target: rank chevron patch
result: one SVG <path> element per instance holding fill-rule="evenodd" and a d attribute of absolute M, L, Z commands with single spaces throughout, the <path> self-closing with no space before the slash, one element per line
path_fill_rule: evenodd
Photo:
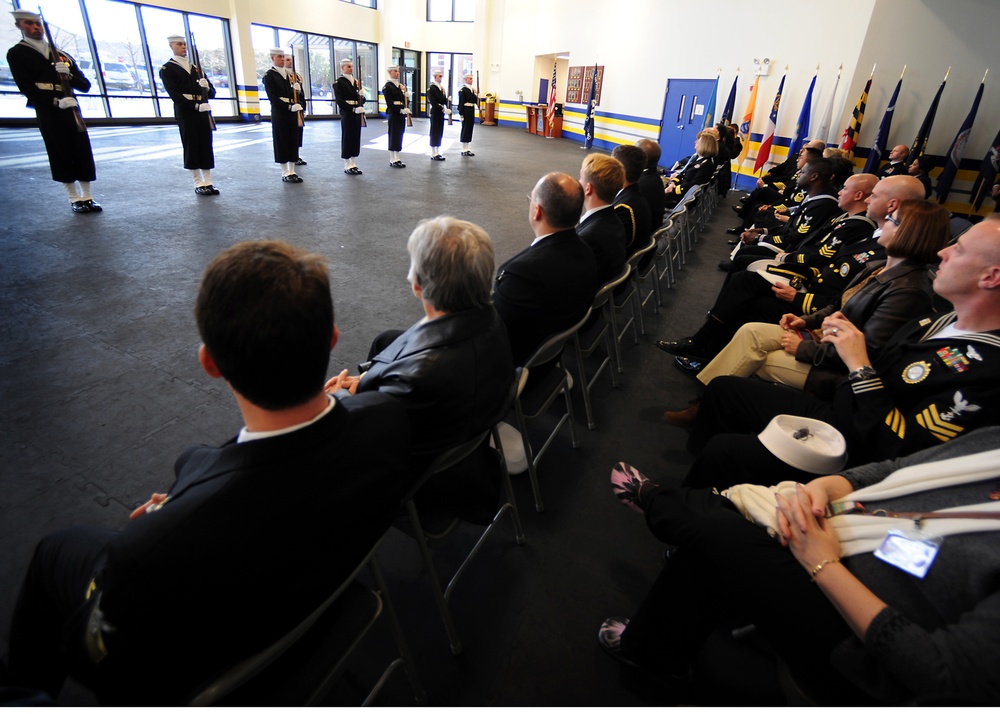
<path fill-rule="evenodd" d="M 942 441 L 948 441 L 963 432 L 964 428 L 956 424 L 950 423 L 944 420 L 938 412 L 936 405 L 932 404 L 920 412 L 916 417 L 917 423 L 938 439 Z"/>

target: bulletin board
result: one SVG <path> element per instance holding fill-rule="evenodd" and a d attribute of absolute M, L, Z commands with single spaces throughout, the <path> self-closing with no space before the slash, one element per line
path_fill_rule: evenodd
<path fill-rule="evenodd" d="M 566 95 L 566 104 L 585 104 L 590 96 L 591 86 L 595 79 L 595 66 L 571 66 L 569 70 Z M 604 66 L 596 66 L 596 80 L 595 99 L 598 105 L 600 104 L 603 79 Z"/>

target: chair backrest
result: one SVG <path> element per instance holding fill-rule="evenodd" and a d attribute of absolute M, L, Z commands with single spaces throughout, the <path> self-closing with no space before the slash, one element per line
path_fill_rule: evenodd
<path fill-rule="evenodd" d="M 547 363 L 556 358 L 562 353 L 565 343 L 580 329 L 587 323 L 593 310 L 589 307 L 581 320 L 566 330 L 555 334 L 546 339 L 527 360 L 524 366 L 516 370 L 517 378 L 517 384 L 516 395 L 520 396 L 527 382 L 530 371 L 534 366 Z"/>
<path fill-rule="evenodd" d="M 633 267 L 627 262 L 621 274 L 601 287 L 596 295 L 590 312 L 600 309 L 608 300 L 615 289 L 627 280 Z"/>
<path fill-rule="evenodd" d="M 651 251 L 655 249 L 656 245 L 655 233 L 646 245 L 642 248 L 638 250 L 629 257 L 627 261 L 634 271 L 644 257 Z"/>
<path fill-rule="evenodd" d="M 190 706 L 207 706 L 216 702 L 250 680 L 269 665 L 274 662 L 308 632 L 330 607 L 356 579 L 361 571 L 371 560 L 384 538 L 384 533 L 354 570 L 324 602 L 287 634 L 268 647 L 228 669 L 194 694 L 188 702 Z"/>

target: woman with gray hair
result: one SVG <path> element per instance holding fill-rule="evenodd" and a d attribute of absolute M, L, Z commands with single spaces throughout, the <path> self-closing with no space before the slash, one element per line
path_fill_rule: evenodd
<path fill-rule="evenodd" d="M 410 266 L 408 277 L 414 295 L 421 300 L 425 316 L 406 331 L 392 330 L 381 333 L 373 343 L 359 379 L 341 374 L 327 382 L 328 393 L 347 388 L 352 392 L 379 391 L 396 397 L 411 415 L 413 475 L 417 478 L 434 456 L 487 430 L 500 417 L 515 375 L 506 328 L 490 302 L 494 262 L 493 244 L 485 231 L 473 223 L 448 216 L 422 220 L 408 239 Z M 461 476 L 448 472 L 435 477 L 422 492 L 417 504 L 428 503 L 472 521 L 492 519 L 500 484 L 498 470 L 493 479 L 489 468 L 459 469 Z"/>

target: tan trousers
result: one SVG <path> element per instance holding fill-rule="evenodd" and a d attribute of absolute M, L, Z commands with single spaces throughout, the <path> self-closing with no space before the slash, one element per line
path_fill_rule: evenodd
<path fill-rule="evenodd" d="M 781 341 L 784 331 L 778 324 L 761 323 L 746 323 L 737 332 L 729 343 L 696 377 L 706 386 L 714 377 L 728 375 L 746 377 L 755 375 L 764 380 L 802 389 L 813 365 L 797 361 L 794 356 L 784 351 Z"/>

